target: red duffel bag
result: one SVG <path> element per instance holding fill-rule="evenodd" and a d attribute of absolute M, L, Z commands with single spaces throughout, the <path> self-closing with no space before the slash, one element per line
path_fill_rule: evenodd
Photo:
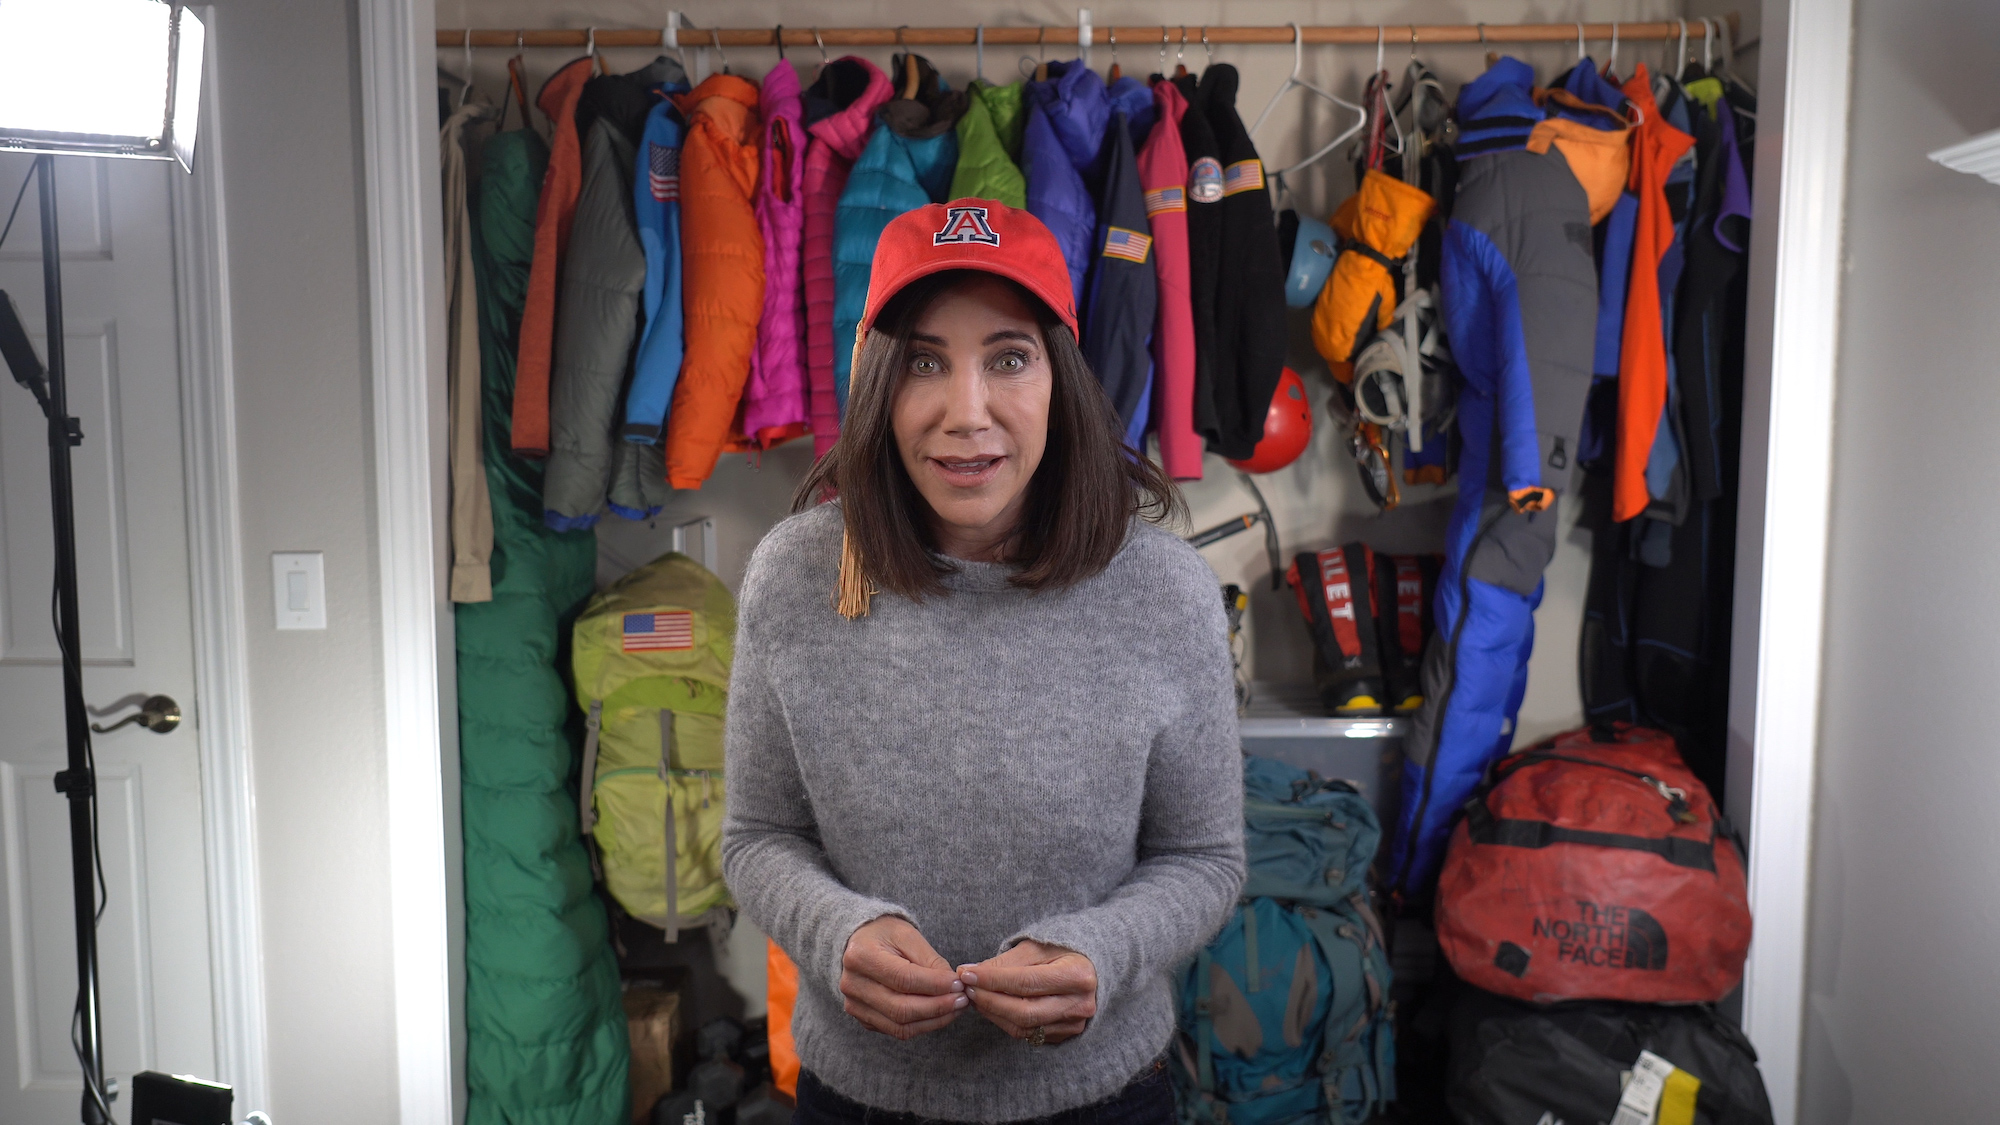
<path fill-rule="evenodd" d="M 1739 983 L 1752 931 L 1740 845 L 1703 785 L 1685 766 L 1668 734 L 1621 723 L 1600 742 L 1587 730 L 1570 732 L 1496 762 L 1453 831 L 1439 883 L 1436 923 L 1440 946 L 1461 978 L 1483 989 L 1536 1004 L 1587 999 L 1659 1003 L 1718 1002 Z"/>

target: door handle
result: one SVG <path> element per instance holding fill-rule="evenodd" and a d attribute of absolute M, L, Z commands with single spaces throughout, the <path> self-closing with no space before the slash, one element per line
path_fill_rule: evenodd
<path fill-rule="evenodd" d="M 108 726 L 92 723 L 89 728 L 96 733 L 109 733 L 136 722 L 157 734 L 165 734 L 175 729 L 181 723 L 182 713 L 178 705 L 172 698 L 165 695 L 152 695 L 141 703 L 139 712 Z"/>

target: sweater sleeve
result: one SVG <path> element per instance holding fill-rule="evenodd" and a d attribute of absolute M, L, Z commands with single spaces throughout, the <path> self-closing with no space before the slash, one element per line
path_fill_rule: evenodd
<path fill-rule="evenodd" d="M 733 664 L 725 734 L 725 781 L 727 804 L 722 843 L 724 878 L 743 911 L 799 965 L 803 979 L 837 993 L 846 943 L 860 926 L 885 915 L 899 915 L 917 924 L 913 912 L 899 905 L 859 894 L 839 881 L 822 846 L 809 795 L 802 780 L 785 713 L 769 673 L 770 637 L 759 626 L 766 570 L 754 561 L 742 589 L 738 643 Z"/>
<path fill-rule="evenodd" d="M 1241 749 L 1232 670 L 1222 609 L 1205 566 L 1196 561 L 1206 586 L 1197 604 L 1207 608 L 1186 635 L 1203 639 L 1184 646 L 1179 673 L 1188 687 L 1185 710 L 1156 737 L 1147 766 L 1136 866 L 1107 899 L 1091 907 L 1041 920 L 1005 941 L 1003 949 L 1027 940 L 1074 950 L 1090 958 L 1098 977 L 1098 1011 L 1192 958 L 1226 922 L 1245 881 Z"/>

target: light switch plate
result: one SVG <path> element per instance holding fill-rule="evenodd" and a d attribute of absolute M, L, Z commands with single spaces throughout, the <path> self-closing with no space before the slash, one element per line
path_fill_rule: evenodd
<path fill-rule="evenodd" d="M 278 630 L 322 630 L 326 628 L 326 615 L 323 552 L 273 552 L 272 559 L 275 625 Z"/>

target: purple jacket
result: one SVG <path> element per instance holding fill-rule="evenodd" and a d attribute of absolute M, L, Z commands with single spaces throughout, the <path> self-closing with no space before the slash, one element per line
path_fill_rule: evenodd
<path fill-rule="evenodd" d="M 760 86 L 759 113 L 763 130 L 760 159 L 760 177 L 754 208 L 766 251 L 764 303 L 744 398 L 743 433 L 764 450 L 808 432 L 804 307 L 802 283 L 804 133 L 800 82 L 789 61 L 780 60 Z"/>

